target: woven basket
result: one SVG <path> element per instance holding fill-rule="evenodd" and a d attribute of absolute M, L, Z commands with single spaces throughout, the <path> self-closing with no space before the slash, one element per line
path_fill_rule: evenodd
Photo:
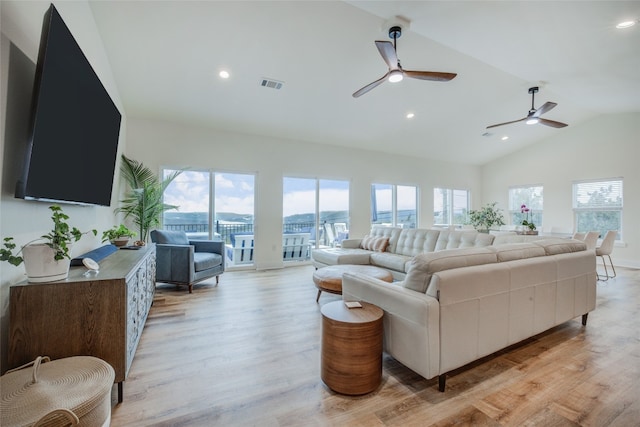
<path fill-rule="evenodd" d="M 115 377 L 114 370 L 109 364 L 98 358 L 87 356 L 76 356 L 51 361 L 46 357 L 38 357 L 35 361 L 7 373 L 0 378 L 0 387 L 2 394 L 0 425 L 4 427 L 15 426 L 62 426 L 76 425 L 90 427 L 109 425 L 111 413 L 111 391 Z"/>

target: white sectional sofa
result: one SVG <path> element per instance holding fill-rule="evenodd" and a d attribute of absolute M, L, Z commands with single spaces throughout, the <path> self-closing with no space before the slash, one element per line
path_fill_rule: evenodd
<path fill-rule="evenodd" d="M 343 277 L 343 299 L 347 301 L 364 301 L 375 304 L 384 310 L 384 350 L 401 363 L 428 379 L 439 376 L 439 390 L 444 392 L 446 373 L 582 315 L 582 323 L 586 326 L 587 314 L 595 308 L 596 294 L 596 259 L 594 251 L 587 251 L 584 242 L 568 239 L 538 239 L 523 243 L 510 243 L 453 249 L 444 249 L 450 246 L 476 246 L 486 243 L 484 236 L 474 240 L 468 235 L 458 241 L 458 234 L 433 235 L 430 231 L 412 245 L 405 239 L 400 253 L 389 252 L 390 255 L 402 255 L 410 247 L 417 251 L 419 246 L 437 249 L 439 241 L 441 250 L 414 255 L 405 265 L 406 275 L 402 281 L 389 283 L 362 275 L 345 273 Z M 313 261 L 320 264 L 320 260 L 344 263 L 360 260 L 365 263 L 364 251 L 347 253 L 332 251 L 325 257 Z M 384 263 L 372 254 L 368 254 L 371 263 L 378 265 Z M 392 238 L 396 239 L 396 231 L 390 231 Z M 423 236 L 420 232 L 405 235 Z M 399 247 L 397 238 L 394 249 Z"/>
<path fill-rule="evenodd" d="M 363 239 L 349 239 L 343 240 L 340 248 L 329 248 L 313 249 L 312 254 L 313 263 L 316 268 L 332 265 L 343 264 L 372 265 L 384 268 L 390 271 L 396 280 L 402 280 L 405 276 L 412 260 L 417 255 L 446 249 L 489 246 L 493 243 L 495 236 L 475 231 L 455 231 L 428 229 L 408 229 L 395 227 L 373 226 L 367 237 L 375 239 L 388 239 L 388 244 L 384 251 L 375 251 L 362 248 Z"/>

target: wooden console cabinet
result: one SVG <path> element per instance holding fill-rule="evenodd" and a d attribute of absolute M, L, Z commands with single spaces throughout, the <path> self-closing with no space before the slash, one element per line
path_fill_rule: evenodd
<path fill-rule="evenodd" d="M 33 360 L 38 356 L 48 356 L 52 359 L 81 355 L 95 356 L 109 363 L 115 369 L 115 381 L 118 385 L 118 401 L 123 401 L 123 382 L 127 377 L 155 292 L 156 255 L 154 244 L 138 250 L 121 249 L 99 262 L 100 272 L 86 275 L 86 267 L 71 267 L 67 280 L 47 283 L 21 283 L 10 287 L 8 363 L 11 369 Z"/>

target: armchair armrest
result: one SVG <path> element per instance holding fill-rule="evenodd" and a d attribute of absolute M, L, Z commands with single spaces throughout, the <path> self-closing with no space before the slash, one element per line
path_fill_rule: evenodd
<path fill-rule="evenodd" d="M 159 282 L 181 282 L 190 283 L 195 275 L 194 263 L 194 254 L 195 250 L 194 246 L 190 245 L 156 244 L 156 280 Z"/>

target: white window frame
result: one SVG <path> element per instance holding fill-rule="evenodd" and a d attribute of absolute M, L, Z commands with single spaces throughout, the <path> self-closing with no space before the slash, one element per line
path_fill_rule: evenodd
<path fill-rule="evenodd" d="M 417 185 L 401 184 L 391 184 L 379 182 L 376 182 L 371 184 L 372 197 L 370 211 L 373 217 L 373 199 L 376 185 L 391 187 L 392 194 L 391 195 L 391 226 L 398 227 L 406 225 L 401 222 L 398 217 L 398 187 L 415 188 L 415 199 L 414 203 L 415 209 L 415 221 L 406 228 L 418 228 L 419 226 L 418 222 L 419 218 L 419 189 Z M 380 224 L 372 220 L 370 225 Z"/>
<path fill-rule="evenodd" d="M 577 180 L 572 182 L 572 202 L 574 217 L 574 228 L 576 232 L 596 231 L 600 231 L 602 239 L 608 230 L 613 229 L 617 231 L 617 236 L 616 241 L 620 241 L 624 238 L 622 229 L 623 219 L 624 193 L 623 188 L 624 184 L 622 176 L 621 177 L 605 178 L 585 180 Z M 586 212 L 600 213 L 607 212 L 615 212 L 619 215 L 617 219 L 619 224 L 617 229 L 609 227 L 598 230 L 586 230 L 579 222 L 579 215 Z M 606 185 L 610 186 L 612 194 L 617 200 L 605 200 L 600 203 L 593 203 L 579 200 L 583 199 L 588 195 L 590 190 L 594 191 L 598 189 L 602 190 Z"/>
<path fill-rule="evenodd" d="M 508 211 L 510 224 L 516 226 L 521 225 L 523 220 L 526 219 L 526 214 L 521 212 L 521 207 L 524 203 L 529 209 L 529 221 L 534 223 L 538 229 L 542 229 L 544 217 L 544 186 L 541 184 L 533 184 L 531 185 L 526 185 L 510 186 L 508 190 Z M 523 193 L 529 193 L 525 197 Z"/>
<path fill-rule="evenodd" d="M 433 191 L 434 201 L 434 219 L 433 221 L 435 226 L 461 226 L 467 223 L 471 200 L 471 193 L 468 189 L 445 188 L 439 187 L 435 187 Z M 435 215 L 435 204 L 436 192 L 441 191 L 447 199 L 447 203 L 450 208 L 444 222 L 436 222 Z M 455 222 L 455 213 L 456 207 L 455 203 L 454 192 L 466 192 L 466 206 L 463 208 L 465 212 L 463 221 L 459 223 Z"/>

